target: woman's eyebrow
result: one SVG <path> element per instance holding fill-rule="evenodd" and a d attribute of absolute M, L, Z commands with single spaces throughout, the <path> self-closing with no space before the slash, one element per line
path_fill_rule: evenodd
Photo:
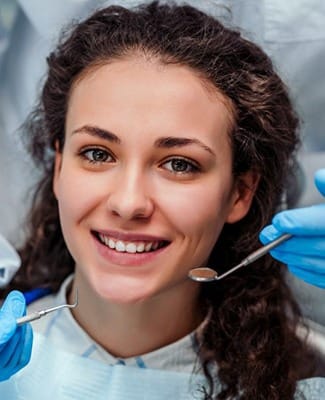
<path fill-rule="evenodd" d="M 189 145 L 194 144 L 198 145 L 206 151 L 213 155 L 215 155 L 212 149 L 203 143 L 199 140 L 195 138 L 191 138 L 175 137 L 168 136 L 159 138 L 154 142 L 155 147 L 161 148 L 165 148 L 182 147 Z M 98 127 L 89 125 L 85 125 L 72 131 L 72 135 L 78 133 L 84 134 L 88 134 L 92 136 L 98 137 L 102 139 L 120 144 L 121 140 L 116 135 L 109 131 Z"/>
<path fill-rule="evenodd" d="M 121 141 L 116 135 L 109 131 L 98 127 L 96 126 L 85 125 L 72 131 L 72 135 L 75 134 L 79 133 L 83 134 L 87 134 L 106 140 L 110 142 L 121 143 Z"/>
<path fill-rule="evenodd" d="M 206 151 L 215 156 L 215 154 L 212 149 L 205 144 L 203 143 L 199 140 L 195 138 L 172 137 L 171 137 L 164 137 L 157 139 L 154 143 L 156 147 L 163 148 L 183 147 L 189 145 L 194 144 L 198 145 Z"/>

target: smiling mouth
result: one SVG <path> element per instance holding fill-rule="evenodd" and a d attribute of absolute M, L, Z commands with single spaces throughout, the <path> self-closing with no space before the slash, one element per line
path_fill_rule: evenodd
<path fill-rule="evenodd" d="M 97 232 L 93 232 L 94 235 L 99 242 L 112 250 L 115 250 L 116 252 L 133 254 L 140 253 L 146 253 L 153 252 L 167 246 L 171 243 L 167 241 L 150 241 L 146 240 L 142 241 L 141 240 L 137 241 L 126 241 L 118 239 L 113 238 L 109 236 L 101 234 Z"/>

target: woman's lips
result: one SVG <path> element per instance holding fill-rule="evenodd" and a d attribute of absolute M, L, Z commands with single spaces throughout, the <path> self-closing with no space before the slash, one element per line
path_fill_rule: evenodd
<path fill-rule="evenodd" d="M 99 233 L 97 237 L 102 243 L 112 249 L 114 249 L 119 252 L 135 253 L 139 253 L 153 251 L 164 246 L 165 241 L 155 240 L 147 241 L 149 240 L 126 240 L 116 239 L 115 237 L 104 235 Z"/>
<path fill-rule="evenodd" d="M 154 240 L 153 237 L 136 235 L 109 235 L 98 232 L 92 232 L 98 250 L 101 256 L 112 263 L 125 266 L 130 265 L 142 265 L 148 263 L 160 254 L 171 243 L 165 240 Z"/>

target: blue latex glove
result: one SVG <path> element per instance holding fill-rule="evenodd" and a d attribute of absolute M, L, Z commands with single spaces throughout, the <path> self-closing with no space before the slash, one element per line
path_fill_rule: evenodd
<path fill-rule="evenodd" d="M 24 297 L 20 291 L 11 291 L 7 297 L 0 311 L 0 382 L 9 379 L 14 374 L 25 366 L 29 362 L 31 355 L 33 335 L 31 325 L 27 324 L 17 327 L 16 318 L 23 316 L 26 310 L 26 305 Z"/>
<path fill-rule="evenodd" d="M 325 204 L 319 204 L 314 206 L 284 211 L 276 214 L 272 221 L 272 225 L 265 227 L 260 234 L 260 240 L 265 244 L 285 233 L 292 233 L 294 236 L 271 251 L 271 255 L 276 259 L 288 265 L 289 270 L 295 275 L 301 279 L 311 284 L 325 289 Z M 315 182 L 316 186 L 322 195 L 325 196 L 325 169 L 320 169 L 315 176 Z"/>

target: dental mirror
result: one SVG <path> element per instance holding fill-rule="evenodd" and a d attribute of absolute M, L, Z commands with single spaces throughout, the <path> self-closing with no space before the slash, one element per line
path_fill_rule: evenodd
<path fill-rule="evenodd" d="M 266 254 L 275 247 L 287 240 L 293 235 L 290 234 L 285 234 L 265 245 L 253 252 L 244 259 L 237 265 L 231 269 L 224 273 L 220 275 L 214 270 L 210 268 L 206 267 L 200 267 L 192 269 L 189 272 L 188 277 L 194 281 L 199 282 L 209 282 L 219 280 L 231 274 L 237 270 L 243 267 L 252 263 Z"/>

